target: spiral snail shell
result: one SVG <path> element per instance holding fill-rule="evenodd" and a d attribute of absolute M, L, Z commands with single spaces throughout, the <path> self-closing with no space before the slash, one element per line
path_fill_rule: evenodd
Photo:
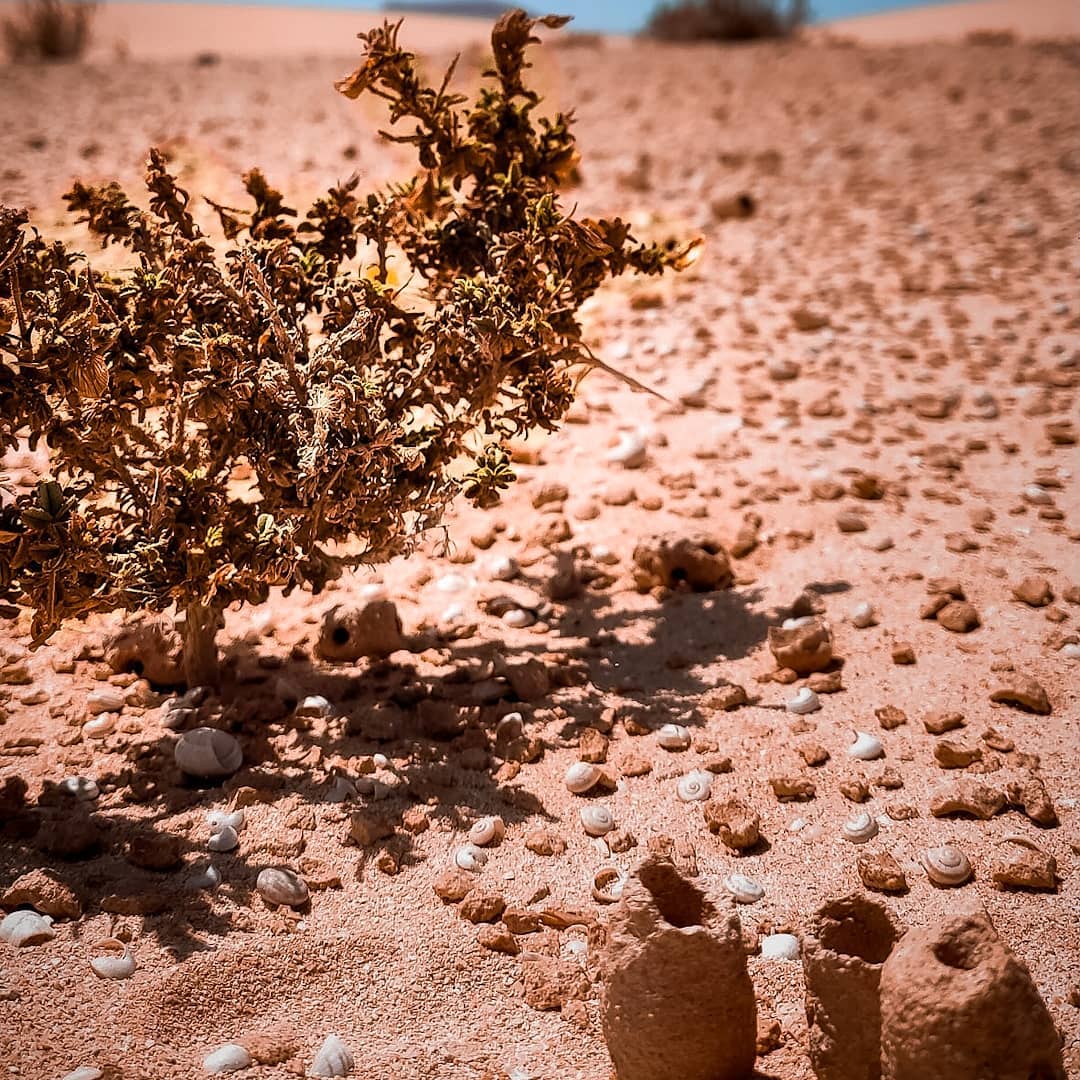
<path fill-rule="evenodd" d="M 733 873 L 723 878 L 723 885 L 739 904 L 753 904 L 764 897 L 764 888 L 756 881 L 742 874 Z"/>
<path fill-rule="evenodd" d="M 842 834 L 845 839 L 853 843 L 859 844 L 864 843 L 873 838 L 879 831 L 878 822 L 868 813 L 862 812 L 844 823 L 842 827 Z"/>
<path fill-rule="evenodd" d="M 618 867 L 608 866 L 600 869 L 594 874 L 591 891 L 594 900 L 600 903 L 615 903 L 621 898 L 626 880 L 626 876 Z"/>
<path fill-rule="evenodd" d="M 489 855 L 481 848 L 471 843 L 463 846 L 457 850 L 454 857 L 455 865 L 461 869 L 474 873 L 478 873 L 486 863 Z"/>
<path fill-rule="evenodd" d="M 712 774 L 702 770 L 695 770 L 681 777 L 677 783 L 676 792 L 679 799 L 684 802 L 704 801 L 708 799 L 711 793 L 712 781 Z"/>
<path fill-rule="evenodd" d="M 174 749 L 175 762 L 185 774 L 202 779 L 220 779 L 230 776 L 241 767 L 243 756 L 239 743 L 232 735 L 218 729 L 206 727 L 197 727 L 181 735 Z"/>
<path fill-rule="evenodd" d="M 847 754 L 857 759 L 867 761 L 874 760 L 884 755 L 884 748 L 880 739 L 870 733 L 855 731 L 855 741 L 848 747 Z"/>
<path fill-rule="evenodd" d="M 584 794 L 593 788 L 599 781 L 601 774 L 600 769 L 595 765 L 587 762 L 579 761 L 571 765 L 567 770 L 564 776 L 564 783 L 571 792 L 577 794 Z"/>
<path fill-rule="evenodd" d="M 958 886 L 964 883 L 970 878 L 972 871 L 970 863 L 966 856 L 959 850 L 949 846 L 927 849 L 920 858 L 929 879 L 934 883 L 943 886 Z"/>
<path fill-rule="evenodd" d="M 124 979 L 130 977 L 136 969 L 135 959 L 129 947 L 116 938 L 104 938 L 93 945 L 95 951 L 102 954 L 91 959 L 90 966 L 96 975 L 105 979 Z"/>
<path fill-rule="evenodd" d="M 808 687 L 802 687 L 795 696 L 787 701 L 785 706 L 788 712 L 799 715 L 803 715 L 816 711 L 822 707 L 818 695 Z"/>
<path fill-rule="evenodd" d="M 203 1070 L 212 1075 L 217 1075 L 235 1072 L 249 1067 L 252 1063 L 252 1057 L 248 1050 L 240 1044 L 230 1043 L 222 1046 L 208 1054 L 203 1061 Z"/>
<path fill-rule="evenodd" d="M 687 749 L 691 743 L 691 736 L 689 730 L 685 726 L 673 723 L 666 723 L 657 731 L 657 742 L 663 749 L 671 751 L 679 751 Z"/>
<path fill-rule="evenodd" d="M 91 801 L 97 799 L 100 793 L 99 787 L 93 779 L 81 776 L 70 776 L 64 778 L 59 785 L 60 790 L 66 794 L 72 796 L 81 801 Z"/>
<path fill-rule="evenodd" d="M 478 847 L 483 847 L 501 842 L 505 834 L 505 825 L 503 819 L 497 815 L 482 818 L 473 824 L 469 831 L 469 841 Z"/>
<path fill-rule="evenodd" d="M 604 836 L 615 828 L 613 815 L 610 809 L 603 805 L 594 803 L 581 808 L 580 819 L 585 830 L 590 836 Z"/>

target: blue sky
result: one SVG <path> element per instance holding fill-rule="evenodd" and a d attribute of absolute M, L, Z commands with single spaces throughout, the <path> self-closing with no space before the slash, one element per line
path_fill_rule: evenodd
<path fill-rule="evenodd" d="M 614 32 L 631 32 L 640 28 L 659 0 L 525 0 L 524 6 L 537 13 L 553 12 L 573 15 L 575 29 Z M 829 20 L 926 3 L 945 2 L 945 0 L 810 0 L 814 19 Z M 224 2 L 267 3 L 276 6 L 304 6 L 328 8 L 370 10 L 384 6 L 381 0 L 224 0 Z"/>

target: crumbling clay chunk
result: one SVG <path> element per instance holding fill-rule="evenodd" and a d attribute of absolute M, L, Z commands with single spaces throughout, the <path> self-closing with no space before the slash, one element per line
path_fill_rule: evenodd
<path fill-rule="evenodd" d="M 720 545 L 707 540 L 680 539 L 673 542 L 661 539 L 639 544 L 633 552 L 635 584 L 639 590 L 646 591 L 657 586 L 698 592 L 720 590 L 731 586 L 733 578 L 728 555 Z"/>
<path fill-rule="evenodd" d="M 987 915 L 981 911 L 955 914 L 934 920 L 925 928 L 909 931 L 886 961 L 881 976 L 882 1080 L 1066 1080 L 1058 1033 L 1028 971 L 1000 939 Z"/>
<path fill-rule="evenodd" d="M 341 662 L 354 661 L 363 657 L 384 658 L 404 646 L 401 621 L 393 602 L 388 600 L 373 600 L 358 608 L 341 605 L 331 608 L 324 616 L 317 652 L 325 660 Z"/>
<path fill-rule="evenodd" d="M 793 670 L 802 676 L 823 670 L 833 659 L 831 635 L 826 625 L 819 619 L 812 619 L 807 622 L 789 629 L 774 627 L 769 628 L 769 646 L 779 666 Z"/>
<path fill-rule="evenodd" d="M 811 919 L 801 947 L 806 984 L 806 1005 L 811 1063 L 818 1080 L 880 1080 L 880 1029 L 879 982 L 883 966 L 902 933 L 886 908 L 866 897 L 854 894 L 825 904 Z"/>
<path fill-rule="evenodd" d="M 930 811 L 936 818 L 958 813 L 970 815 L 980 819 L 989 820 L 1005 806 L 1005 796 L 1001 791 L 973 779 L 964 777 L 942 783 L 931 792 Z"/>
<path fill-rule="evenodd" d="M 603 1029 L 618 1080 L 747 1080 L 753 1073 L 756 1042 L 756 1006 L 737 915 L 726 913 L 703 892 L 681 876 L 669 860 L 651 855 L 639 865 L 625 884 L 621 900 L 614 910 L 600 962 L 603 979 L 601 1010 Z"/>
<path fill-rule="evenodd" d="M 126 625 L 105 642 L 105 659 L 115 673 L 132 673 L 142 676 L 155 686 L 175 686 L 184 683 L 182 660 L 182 641 L 179 633 L 159 619 L 137 621 Z"/>
<path fill-rule="evenodd" d="M 990 701 L 1003 703 L 1043 715 L 1051 713 L 1051 707 L 1046 691 L 1037 681 L 1030 677 L 1017 672 L 1008 674 L 1004 680 L 994 689 L 990 696 Z"/>
<path fill-rule="evenodd" d="M 753 847 L 760 839 L 760 817 L 754 810 L 738 799 L 732 798 L 721 801 L 707 802 L 703 810 L 705 822 L 710 830 L 718 835 L 725 845 L 736 850 L 744 850 Z"/>

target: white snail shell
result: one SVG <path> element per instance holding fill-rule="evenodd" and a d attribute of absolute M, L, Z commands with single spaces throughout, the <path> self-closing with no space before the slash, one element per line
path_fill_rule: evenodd
<path fill-rule="evenodd" d="M 776 933 L 762 937 L 760 943 L 760 950 L 762 958 L 768 959 L 795 960 L 799 958 L 800 949 L 799 940 L 795 935 L 783 933 Z"/>
<path fill-rule="evenodd" d="M 82 726 L 82 733 L 87 738 L 104 738 L 113 732 L 116 725 L 116 716 L 112 714 L 103 714 L 85 722 Z"/>
<path fill-rule="evenodd" d="M 182 771 L 191 776 L 204 779 L 217 779 L 230 776 L 241 767 L 243 756 L 239 743 L 233 736 L 221 730 L 207 727 L 198 727 L 181 735 L 174 749 L 175 761 Z"/>
<path fill-rule="evenodd" d="M 489 816 L 481 819 L 474 823 L 469 832 L 469 839 L 471 843 L 479 847 L 484 847 L 494 843 L 499 843 L 505 835 L 505 825 L 503 819 L 498 816 Z"/>
<path fill-rule="evenodd" d="M 299 702 L 294 711 L 294 715 L 298 717 L 324 718 L 330 715 L 332 705 L 323 695 L 309 695 Z"/>
<path fill-rule="evenodd" d="M 208 864 L 204 869 L 193 874 L 189 881 L 189 883 L 192 888 L 210 891 L 214 890 L 221 884 L 221 874 L 212 864 Z"/>
<path fill-rule="evenodd" d="M 203 1061 L 203 1069 L 210 1074 L 223 1074 L 235 1072 L 249 1067 L 252 1062 L 251 1056 L 246 1048 L 238 1044 L 225 1044 L 206 1056 Z"/>
<path fill-rule="evenodd" d="M 604 836 L 615 828 L 613 814 L 609 808 L 600 804 L 590 804 L 583 807 L 580 812 L 580 819 L 585 830 L 590 836 Z"/>
<path fill-rule="evenodd" d="M 52 918 L 32 910 L 21 909 L 9 913 L 0 923 L 0 939 L 16 947 L 41 943 L 56 937 L 52 924 Z"/>
<path fill-rule="evenodd" d="M 260 872 L 256 881 L 256 889 L 265 901 L 272 904 L 294 907 L 299 907 L 309 899 L 308 885 L 293 871 L 279 867 L 265 869 Z"/>
<path fill-rule="evenodd" d="M 340 1038 L 331 1034 L 325 1040 L 316 1054 L 309 1071 L 309 1076 L 334 1078 L 349 1076 L 355 1063 L 351 1052 Z"/>
<path fill-rule="evenodd" d="M 504 555 L 499 555 L 491 558 L 487 564 L 487 570 L 489 575 L 493 580 L 508 581 L 518 576 L 520 569 L 518 562 L 512 557 Z"/>
<path fill-rule="evenodd" d="M 869 814 L 863 811 L 842 825 L 842 834 L 845 839 L 853 843 L 859 844 L 864 843 L 873 838 L 879 831 L 878 822 Z"/>
<path fill-rule="evenodd" d="M 116 938 L 105 938 L 94 944 L 93 949 L 103 954 L 91 959 L 90 965 L 95 974 L 102 978 L 118 980 L 130 977 L 136 969 L 136 962 L 129 947 Z"/>
<path fill-rule="evenodd" d="M 512 608 L 503 615 L 502 620 L 506 625 L 515 628 L 524 628 L 530 626 L 537 621 L 534 613 L 523 608 Z"/>
<path fill-rule="evenodd" d="M 712 781 L 712 774 L 702 770 L 695 770 L 680 778 L 676 786 L 676 792 L 679 799 L 684 802 L 703 801 L 708 799 L 711 793 Z"/>
<path fill-rule="evenodd" d="M 618 443 L 607 455 L 607 460 L 629 469 L 637 468 L 644 464 L 646 458 L 647 446 L 645 439 L 639 432 L 626 432 L 620 434 Z"/>
<path fill-rule="evenodd" d="M 860 629 L 868 628 L 874 625 L 877 621 L 875 611 L 872 605 L 867 602 L 860 602 L 853 610 L 851 616 L 852 625 Z"/>
<path fill-rule="evenodd" d="M 743 904 L 751 904 L 760 900 L 764 895 L 764 888 L 756 881 L 742 874 L 733 873 L 723 878 L 723 885 L 732 895 L 737 902 Z"/>
<path fill-rule="evenodd" d="M 626 875 L 617 867 L 610 866 L 599 869 L 594 875 L 591 890 L 594 900 L 600 903 L 615 903 L 621 898 L 626 880 Z"/>
<path fill-rule="evenodd" d="M 882 741 L 872 734 L 855 731 L 856 739 L 848 748 L 847 753 L 851 756 L 864 761 L 874 760 L 884 755 L 884 749 Z"/>
<path fill-rule="evenodd" d="M 93 779 L 80 776 L 72 776 L 63 778 L 59 785 L 60 790 L 66 794 L 72 796 L 81 801 L 91 801 L 97 798 L 100 793 L 99 787 Z"/>
<path fill-rule="evenodd" d="M 582 794 L 592 789 L 600 779 L 601 773 L 599 768 L 594 764 L 579 761 L 571 765 L 567 770 L 564 776 L 564 783 L 571 792 L 577 794 Z"/>
<path fill-rule="evenodd" d="M 212 833 L 207 844 L 209 850 L 222 853 L 234 850 L 239 845 L 239 839 L 236 830 L 231 826 L 227 825 Z"/>
<path fill-rule="evenodd" d="M 959 850 L 949 846 L 927 849 L 920 858 L 929 879 L 936 884 L 946 886 L 959 886 L 971 877 L 971 865 L 966 856 Z"/>
<path fill-rule="evenodd" d="M 60 1080 L 101 1080 L 103 1074 L 101 1070 L 93 1066 L 81 1066 L 64 1075 Z"/>
<path fill-rule="evenodd" d="M 811 615 L 789 618 L 782 621 L 782 630 L 794 629 L 808 624 L 814 621 L 815 616 Z"/>
<path fill-rule="evenodd" d="M 460 868 L 475 873 L 479 872 L 488 860 L 487 852 L 473 844 L 466 844 L 457 850 L 454 858 L 455 864 Z"/>
<path fill-rule="evenodd" d="M 218 832 L 227 827 L 234 829 L 238 832 L 243 826 L 245 818 L 243 808 L 233 811 L 210 810 L 206 815 L 206 821 L 212 832 Z"/>
<path fill-rule="evenodd" d="M 818 695 L 808 687 L 802 687 L 795 696 L 787 701 L 785 706 L 788 712 L 800 715 L 811 713 L 821 708 L 821 704 Z"/>
<path fill-rule="evenodd" d="M 1080 659 L 1080 644 L 1072 643 L 1066 643 L 1060 651 L 1063 657 L 1074 660 Z"/>
<path fill-rule="evenodd" d="M 670 751 L 679 751 L 687 749 L 691 744 L 691 736 L 689 730 L 685 726 L 673 723 L 663 724 L 657 733 L 657 742 L 663 748 Z"/>

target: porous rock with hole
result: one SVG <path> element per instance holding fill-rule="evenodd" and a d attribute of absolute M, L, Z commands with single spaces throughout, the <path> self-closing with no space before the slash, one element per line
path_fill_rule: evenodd
<path fill-rule="evenodd" d="M 613 911 L 599 965 L 602 977 L 601 1014 L 603 1029 L 618 1080 L 749 1080 L 754 1067 L 756 1035 L 756 1002 L 746 963 L 738 918 L 680 875 L 671 860 L 653 854 L 640 863 L 625 883 L 621 899 Z"/>
<path fill-rule="evenodd" d="M 404 646 L 401 621 L 394 602 L 377 598 L 361 606 L 337 605 L 325 613 L 317 647 L 318 654 L 322 659 L 334 662 L 351 662 L 364 657 L 385 658 Z"/>
<path fill-rule="evenodd" d="M 810 1060 L 818 1080 L 880 1080 L 880 1018 L 879 983 L 883 965 L 903 933 L 885 906 L 857 893 L 826 903 L 812 916 L 802 942 L 802 956 L 806 985 L 805 1003 L 809 1036 L 808 1043 Z"/>
<path fill-rule="evenodd" d="M 950 914 L 906 935 L 886 961 L 881 974 L 882 1080 L 1066 1080 L 1058 1032 L 1026 966 L 1016 957 L 998 935 L 988 916 L 981 909 Z"/>

